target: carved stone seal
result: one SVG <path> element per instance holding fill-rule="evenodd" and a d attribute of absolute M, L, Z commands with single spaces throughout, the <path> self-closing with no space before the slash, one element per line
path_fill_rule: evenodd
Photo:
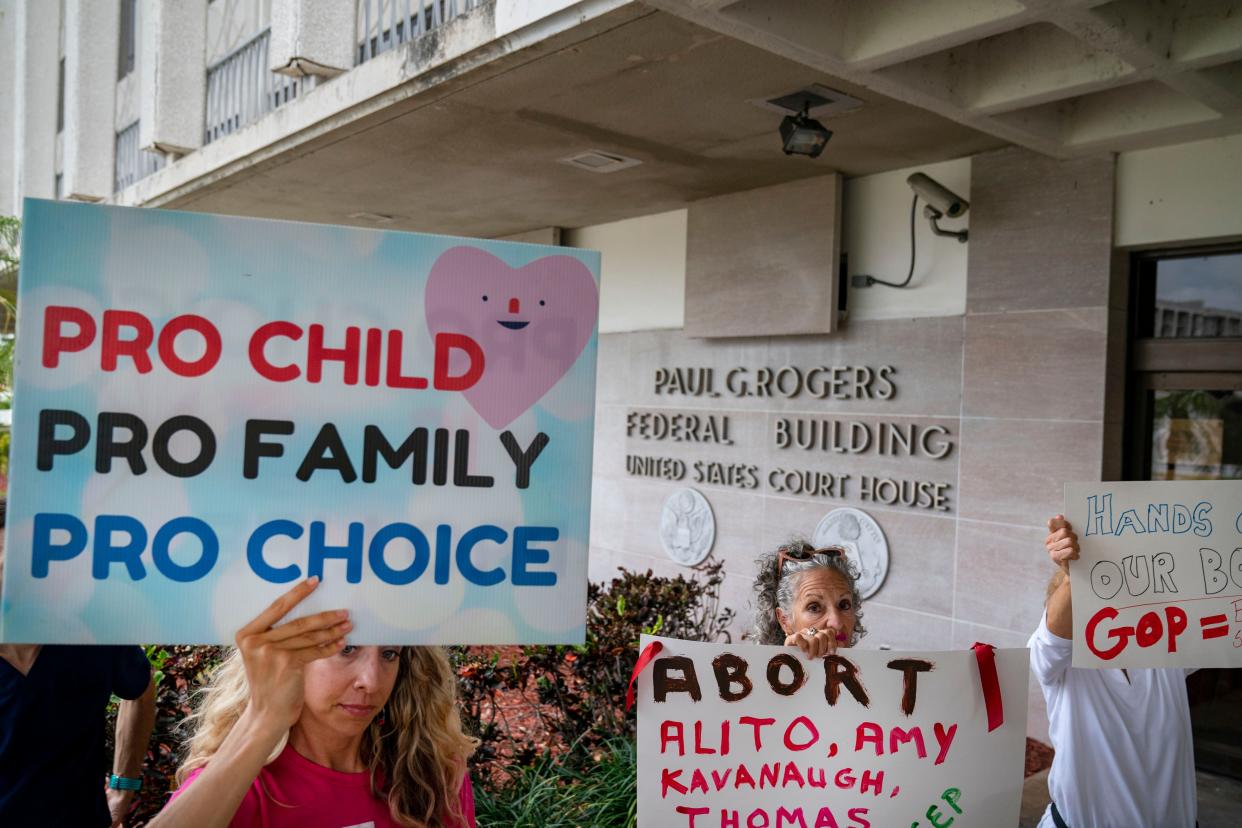
<path fill-rule="evenodd" d="M 681 488 L 670 493 L 663 503 L 660 528 L 660 538 L 665 552 L 670 559 L 684 566 L 694 566 L 704 560 L 710 552 L 714 542 L 715 530 L 714 515 L 708 502 L 700 492 L 691 488 Z"/>
<path fill-rule="evenodd" d="M 871 516 L 861 510 L 853 508 L 838 508 L 826 514 L 817 525 L 812 538 L 815 547 L 841 546 L 860 573 L 856 586 L 862 599 L 867 599 L 879 590 L 886 576 L 889 563 L 888 544 L 879 526 Z"/>

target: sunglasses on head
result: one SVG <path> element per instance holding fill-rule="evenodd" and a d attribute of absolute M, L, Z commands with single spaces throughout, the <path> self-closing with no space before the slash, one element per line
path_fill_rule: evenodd
<path fill-rule="evenodd" d="M 783 568 L 786 561 L 800 563 L 819 557 L 827 561 L 843 556 L 846 552 L 843 548 L 836 546 L 831 546 L 814 549 L 807 546 L 792 550 L 782 549 L 778 550 L 777 569 L 778 583 L 781 577 Z"/>

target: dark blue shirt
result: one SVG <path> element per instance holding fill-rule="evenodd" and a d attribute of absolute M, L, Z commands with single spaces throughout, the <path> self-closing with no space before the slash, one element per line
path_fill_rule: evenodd
<path fill-rule="evenodd" d="M 43 646 L 26 677 L 5 660 L 0 658 L 0 827 L 19 828 L 26 826 L 107 826 L 111 825 L 104 789 L 112 758 L 104 756 L 106 707 L 113 693 L 127 700 L 142 696 L 150 681 L 150 669 L 143 650 L 135 646 L 49 646 Z"/>

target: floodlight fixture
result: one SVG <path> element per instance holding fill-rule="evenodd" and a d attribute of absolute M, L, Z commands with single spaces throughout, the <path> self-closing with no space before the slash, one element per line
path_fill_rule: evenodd
<path fill-rule="evenodd" d="M 818 157 L 823 151 L 833 134 L 818 121 L 808 117 L 808 106 L 804 105 L 802 111 L 794 115 L 788 115 L 782 119 L 779 129 L 783 145 L 783 150 L 786 155 L 803 155 L 813 158 Z"/>

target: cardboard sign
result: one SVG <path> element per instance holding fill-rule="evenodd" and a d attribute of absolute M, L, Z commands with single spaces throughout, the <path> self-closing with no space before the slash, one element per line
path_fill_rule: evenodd
<path fill-rule="evenodd" d="M 354 643 L 562 643 L 583 641 L 591 484 L 599 254 L 581 250 L 175 212 L 30 201 L 25 206 L 2 634 L 6 642 L 230 642 L 240 626 L 298 579 L 318 574 L 323 584 L 302 607 L 304 613 L 342 606 L 353 611 Z"/>
<path fill-rule="evenodd" d="M 1242 480 L 1066 484 L 1065 513 L 1080 541 L 1080 559 L 1070 563 L 1075 667 L 1118 668 L 1191 667 L 1242 667 Z"/>
<path fill-rule="evenodd" d="M 1029 655 L 1025 649 L 995 651 L 995 663 L 1003 705 L 1003 724 L 991 732 L 975 654 L 970 651 L 903 653 L 846 649 L 823 659 L 809 660 L 795 648 L 701 643 L 644 636 L 642 646 L 656 639 L 664 646 L 638 679 L 638 824 L 662 828 L 861 828 L 891 826 L 986 828 L 1017 823 L 1023 782 Z"/>

